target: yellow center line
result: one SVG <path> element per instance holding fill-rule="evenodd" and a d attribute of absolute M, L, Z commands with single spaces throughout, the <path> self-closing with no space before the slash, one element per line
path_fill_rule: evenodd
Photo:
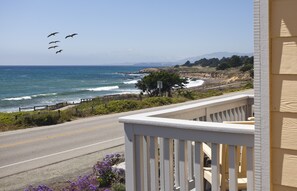
<path fill-rule="evenodd" d="M 44 141 L 52 139 L 58 139 L 56 138 L 66 137 L 82 133 L 89 132 L 97 130 L 97 127 L 94 127 L 92 128 L 77 130 L 65 133 L 61 133 L 52 135 L 48 135 L 40 137 L 24 140 L 8 144 L 0 144 L 0 150 L 1 148 L 5 148 L 14 147 L 20 145 L 31 143 Z"/>

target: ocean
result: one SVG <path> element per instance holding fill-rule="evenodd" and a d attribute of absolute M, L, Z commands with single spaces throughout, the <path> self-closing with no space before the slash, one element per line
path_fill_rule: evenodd
<path fill-rule="evenodd" d="M 139 90 L 135 88 L 135 83 L 145 75 L 137 72 L 146 67 L 132 66 L 0 66 L 0 112 L 7 112 L 18 111 L 18 107 L 25 107 L 43 105 L 50 105 L 62 102 L 80 102 L 80 99 L 84 99 L 107 95 L 134 93 L 139 93 Z"/>

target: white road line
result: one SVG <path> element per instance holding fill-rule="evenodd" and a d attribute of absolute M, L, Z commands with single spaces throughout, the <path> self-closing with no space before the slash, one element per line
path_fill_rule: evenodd
<path fill-rule="evenodd" d="M 106 143 L 111 142 L 125 138 L 124 137 L 124 136 L 104 141 L 95 143 L 88 145 L 84 145 L 86 146 L 79 147 L 72 149 L 59 152 L 43 156 L 27 160 L 18 162 L 17 163 L 13 163 L 8 165 L 2 166 L 0 168 L 1 169 L 17 165 L 29 162 L 34 161 L 41 159 L 42 159 L 54 156 L 61 154 L 62 154 L 70 152 L 77 150 L 83 149 L 89 147 L 102 144 Z"/>

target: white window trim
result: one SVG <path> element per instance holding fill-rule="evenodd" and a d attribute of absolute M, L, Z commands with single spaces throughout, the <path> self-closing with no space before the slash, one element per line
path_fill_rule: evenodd
<path fill-rule="evenodd" d="M 270 55 L 269 26 L 269 0 L 254 0 L 254 58 L 255 60 L 254 65 L 255 73 L 254 77 L 255 95 L 255 114 L 256 118 L 255 133 L 255 149 L 254 153 L 255 159 L 255 190 L 264 191 L 270 191 L 270 86 L 269 75 L 270 67 L 269 69 Z"/>

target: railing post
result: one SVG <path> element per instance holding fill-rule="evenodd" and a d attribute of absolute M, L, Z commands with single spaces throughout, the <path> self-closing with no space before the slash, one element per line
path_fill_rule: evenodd
<path fill-rule="evenodd" d="M 209 110 L 206 106 L 205 111 L 206 121 L 211 121 L 210 114 L 208 110 Z"/>
<path fill-rule="evenodd" d="M 179 168 L 180 170 L 179 165 L 179 151 L 180 153 L 179 145 L 179 141 L 180 140 L 176 139 L 174 141 L 174 157 L 175 155 L 174 160 L 175 167 L 174 170 L 175 175 L 174 177 L 175 187 L 179 187 L 180 185 L 180 177 Z"/>
<path fill-rule="evenodd" d="M 252 147 L 247 147 L 247 191 L 253 191 L 254 189 L 254 175 L 253 171 L 254 167 L 254 156 L 253 154 L 254 152 Z"/>
<path fill-rule="evenodd" d="M 179 158 L 180 176 L 180 188 L 182 191 L 184 190 L 188 190 L 188 172 L 187 167 L 188 169 L 187 151 L 187 145 L 185 140 L 180 140 L 180 148 L 179 154 L 180 154 Z"/>
<path fill-rule="evenodd" d="M 231 145 L 229 145 L 229 190 L 232 191 L 236 191 L 238 190 L 238 186 L 237 182 L 238 178 L 238 171 L 237 154 L 237 146 Z M 221 180 L 224 181 L 226 180 Z"/>
<path fill-rule="evenodd" d="M 135 137 L 135 159 L 134 157 L 136 165 L 135 166 L 135 170 L 136 190 L 144 190 L 144 158 L 143 143 L 143 139 L 144 139 L 142 135 L 134 135 Z"/>
<path fill-rule="evenodd" d="M 173 142 L 171 139 L 165 138 L 164 139 L 163 147 L 164 161 L 164 178 L 165 186 L 164 190 L 173 190 Z"/>
<path fill-rule="evenodd" d="M 130 124 L 126 124 L 125 122 L 124 126 L 125 134 L 125 157 L 130 160 L 126 160 L 125 164 L 126 166 L 125 174 L 126 180 L 126 190 L 132 191 L 136 191 L 135 172 L 136 172 L 135 167 L 135 138 L 133 126 Z"/>
<path fill-rule="evenodd" d="M 143 139 L 143 166 L 144 164 L 143 168 L 144 172 L 143 176 L 144 178 L 144 191 L 148 191 L 152 190 L 150 188 L 150 175 L 149 171 L 150 167 L 149 156 L 149 151 L 150 137 L 148 136 L 144 136 Z"/>
<path fill-rule="evenodd" d="M 150 139 L 150 143 L 149 148 L 150 154 L 149 159 L 150 157 L 150 187 L 151 191 L 159 191 L 159 177 L 158 173 L 159 169 L 158 160 L 158 141 L 156 137 L 151 136 Z"/>
<path fill-rule="evenodd" d="M 211 143 L 212 160 L 211 163 L 212 183 L 212 191 L 218 191 L 220 188 L 220 166 L 219 162 L 220 154 L 220 145 L 216 143 Z"/>
<path fill-rule="evenodd" d="M 195 142 L 195 162 L 194 166 L 195 182 L 195 187 L 197 191 L 202 190 L 200 191 L 204 190 L 204 177 L 203 170 L 204 154 L 202 144 L 201 142 Z"/>

